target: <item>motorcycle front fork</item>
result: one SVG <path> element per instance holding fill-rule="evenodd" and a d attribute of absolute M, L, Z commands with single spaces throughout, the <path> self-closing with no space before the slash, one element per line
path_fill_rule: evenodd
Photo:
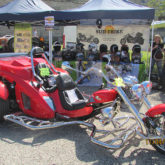
<path fill-rule="evenodd" d="M 134 105 L 127 96 L 121 87 L 117 87 L 117 89 L 116 89 L 119 94 L 125 103 L 129 108 L 130 111 L 134 116 L 138 122 L 140 126 L 142 131 L 141 134 L 144 136 L 142 137 L 147 137 L 147 132 L 146 127 L 141 117 L 139 112 Z M 146 106 L 148 110 L 149 109 L 152 107 L 148 99 L 144 96 L 143 98 L 143 102 Z M 161 132 L 160 128 L 155 128 L 160 134 Z"/>

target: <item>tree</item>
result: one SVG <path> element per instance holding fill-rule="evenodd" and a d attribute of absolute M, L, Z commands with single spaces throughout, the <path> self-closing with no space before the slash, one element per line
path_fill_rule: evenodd
<path fill-rule="evenodd" d="M 148 6 L 154 8 L 155 8 L 155 18 L 158 19 L 165 19 L 165 1 L 163 0 L 148 0 L 147 5 Z"/>
<path fill-rule="evenodd" d="M 165 0 L 129 0 L 135 3 L 150 7 L 155 9 L 155 16 L 156 20 L 158 20 L 165 19 Z"/>

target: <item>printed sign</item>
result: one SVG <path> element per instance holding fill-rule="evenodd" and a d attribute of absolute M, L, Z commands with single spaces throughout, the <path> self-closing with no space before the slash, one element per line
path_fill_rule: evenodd
<path fill-rule="evenodd" d="M 45 28 L 46 30 L 50 30 L 54 29 L 54 16 L 46 16 L 45 19 Z"/>
<path fill-rule="evenodd" d="M 17 53 L 26 53 L 30 52 L 30 51 L 32 47 L 32 29 L 30 24 L 16 24 L 14 30 L 14 52 Z"/>
<path fill-rule="evenodd" d="M 108 46 L 108 50 L 112 44 L 117 44 L 119 47 L 120 49 L 121 45 L 125 44 L 129 46 L 129 49 L 133 49 L 132 48 L 135 44 L 139 44 L 141 46 L 142 50 L 146 50 L 148 47 L 149 41 L 149 37 L 150 29 L 148 25 L 132 25 L 126 26 L 116 25 L 114 26 L 110 25 L 106 25 L 108 26 L 103 26 L 103 27 L 99 29 L 99 28 L 92 26 L 78 26 L 77 31 L 77 37 L 78 41 L 83 43 L 84 44 L 86 49 L 87 49 L 89 44 L 93 42 L 99 45 L 98 46 L 102 45 L 100 44 L 105 44 Z"/>

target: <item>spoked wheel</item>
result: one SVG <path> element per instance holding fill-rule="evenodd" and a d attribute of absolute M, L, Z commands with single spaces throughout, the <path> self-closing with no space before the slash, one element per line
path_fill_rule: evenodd
<path fill-rule="evenodd" d="M 8 100 L 6 101 L 2 99 L 0 99 L 0 122 L 4 121 L 4 117 L 3 119 L 4 115 L 5 115 L 9 113 L 9 104 Z"/>
<path fill-rule="evenodd" d="M 165 154 L 165 139 L 152 139 L 154 140 L 150 140 L 149 143 L 159 152 L 163 154 Z M 163 131 L 163 136 L 165 136 L 165 115 L 162 114 L 162 115 L 157 116 L 151 119 L 153 120 L 153 121 L 156 125 L 158 127 Z M 150 134 L 152 134 L 156 136 L 159 136 L 159 134 L 156 129 L 155 129 L 151 127 L 148 128 Z"/>

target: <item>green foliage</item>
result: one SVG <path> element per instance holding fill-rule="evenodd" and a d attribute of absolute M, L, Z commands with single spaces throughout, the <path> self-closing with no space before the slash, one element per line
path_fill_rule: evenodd
<path fill-rule="evenodd" d="M 165 19 L 165 0 L 129 0 L 135 3 L 150 7 L 155 9 L 155 18 L 158 20 Z"/>
<path fill-rule="evenodd" d="M 148 6 L 154 8 L 155 8 L 155 15 L 156 19 L 158 19 L 165 18 L 165 1 L 163 0 L 148 0 L 147 5 Z"/>

